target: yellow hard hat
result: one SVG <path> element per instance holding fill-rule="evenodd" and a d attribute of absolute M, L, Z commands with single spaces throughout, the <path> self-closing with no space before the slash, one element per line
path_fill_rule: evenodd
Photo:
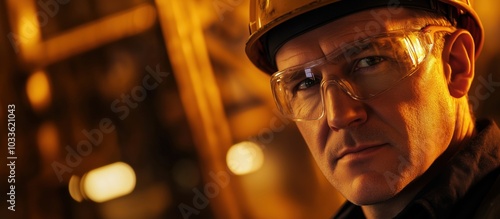
<path fill-rule="evenodd" d="M 471 0 L 251 0 L 250 7 L 250 36 L 246 45 L 246 53 L 250 60 L 260 69 L 265 72 L 270 74 L 277 71 L 274 57 L 279 48 L 287 41 L 307 31 L 320 26 L 343 16 L 363 10 L 374 8 L 389 7 L 405 7 L 424 10 L 434 12 L 446 16 L 451 23 L 457 27 L 466 29 L 471 33 L 474 38 L 476 49 L 476 58 L 481 50 L 484 36 L 483 27 L 479 18 L 471 5 Z"/>

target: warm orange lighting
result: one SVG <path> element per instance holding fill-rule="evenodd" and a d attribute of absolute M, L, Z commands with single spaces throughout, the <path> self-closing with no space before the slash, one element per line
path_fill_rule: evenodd
<path fill-rule="evenodd" d="M 15 52 L 21 57 L 23 62 L 29 62 L 34 60 L 40 51 L 40 43 L 42 38 L 40 28 L 40 23 L 46 24 L 48 17 L 42 13 L 37 13 L 36 1 L 27 1 L 11 0 L 6 2 L 7 10 L 5 11 L 9 13 L 12 27 L 12 32 L 6 35 L 8 39 L 13 47 Z"/>
<path fill-rule="evenodd" d="M 92 170 L 82 177 L 83 191 L 86 197 L 96 202 L 103 202 L 123 196 L 124 196 L 132 192 L 135 187 L 136 181 L 136 176 L 134 170 L 127 164 L 122 162 L 121 161 Z"/>
<path fill-rule="evenodd" d="M 45 72 L 39 71 L 31 75 L 28 79 L 26 87 L 26 92 L 32 107 L 38 110 L 44 109 L 50 103 L 51 99 L 51 93 L 49 81 L 47 76 Z"/>
<path fill-rule="evenodd" d="M 57 128 L 53 122 L 47 122 L 43 124 L 42 124 L 39 129 L 37 135 L 37 141 L 40 153 L 43 160 L 47 162 L 50 162 L 56 159 L 58 155 L 59 151 L 59 134 Z"/>
<path fill-rule="evenodd" d="M 24 48 L 23 52 L 29 52 L 28 50 L 34 48 L 39 42 L 41 38 L 39 26 L 35 14 L 36 13 L 30 14 L 32 12 L 27 12 L 29 13 L 23 13 L 25 14 L 23 18 L 19 20 L 19 34 L 18 38 L 19 42 Z M 26 11 L 21 11 L 24 12 Z"/>
<path fill-rule="evenodd" d="M 140 6 L 131 12 L 132 20 L 137 32 L 140 32 L 147 28 L 151 27 L 155 22 L 156 20 L 156 11 L 154 7 L 150 5 L 146 5 Z"/>
<path fill-rule="evenodd" d="M 228 151 L 226 159 L 228 167 L 233 173 L 238 175 L 242 175 L 254 172 L 261 168 L 264 160 L 264 156 L 262 150 L 258 145 L 253 142 L 247 141 L 233 145 Z"/>
<path fill-rule="evenodd" d="M 84 199 L 83 198 L 80 187 L 80 183 L 81 181 L 79 176 L 73 175 L 70 179 L 68 186 L 69 191 L 70 195 L 75 201 L 80 202 Z"/>
<path fill-rule="evenodd" d="M 12 33 L 7 34 L 7 38 L 14 48 L 15 52 L 20 54 L 21 61 L 33 65 L 42 66 L 46 66 L 75 55 L 85 52 L 114 41 L 141 33 L 152 27 L 156 21 L 157 12 L 155 7 L 149 3 L 140 4 L 128 10 L 109 15 L 109 16 L 84 24 L 60 33 L 55 36 L 43 39 L 41 29 L 48 24 L 52 20 L 54 16 L 59 16 L 56 11 L 49 15 L 47 10 L 62 10 L 58 1 L 51 1 L 55 5 L 49 6 L 44 6 L 50 8 L 37 8 L 41 1 L 27 0 L 10 0 L 6 2 L 13 28 Z"/>
<path fill-rule="evenodd" d="M 47 65 L 75 55 L 91 50 L 108 43 L 144 32 L 153 26 L 156 20 L 156 12 L 154 8 L 151 4 L 141 4 L 129 10 L 111 15 L 95 21 L 87 23 L 64 32 L 48 39 L 43 42 L 45 48 L 44 53 L 38 57 L 39 61 Z"/>

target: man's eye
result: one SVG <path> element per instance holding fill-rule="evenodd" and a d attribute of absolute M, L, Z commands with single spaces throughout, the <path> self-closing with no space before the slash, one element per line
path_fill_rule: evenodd
<path fill-rule="evenodd" d="M 353 71 L 356 71 L 361 69 L 370 67 L 378 64 L 386 60 L 382 57 L 378 56 L 371 56 L 373 57 L 368 57 L 357 60 L 355 64 L 354 63 Z"/>
<path fill-rule="evenodd" d="M 297 85 L 297 89 L 298 91 L 307 89 L 315 85 L 320 83 L 320 80 L 313 78 L 306 78 Z"/>

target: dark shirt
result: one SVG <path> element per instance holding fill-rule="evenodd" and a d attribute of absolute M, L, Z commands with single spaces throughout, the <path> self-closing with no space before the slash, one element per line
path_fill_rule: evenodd
<path fill-rule="evenodd" d="M 426 185 L 405 208 L 395 218 L 399 218 L 491 218 L 500 218 L 500 131 L 497 125 L 491 120 L 478 120 L 476 124 L 477 135 L 472 138 L 470 142 L 466 145 L 449 160 L 448 164 L 443 167 L 439 171 L 435 178 Z M 346 218 L 350 219 L 365 218 L 360 206 L 355 205 L 347 201 L 340 209 L 334 218 Z"/>

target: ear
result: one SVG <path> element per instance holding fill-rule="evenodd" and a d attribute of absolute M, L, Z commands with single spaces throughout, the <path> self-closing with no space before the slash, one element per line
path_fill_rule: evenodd
<path fill-rule="evenodd" d="M 469 90 L 474 77 L 475 51 L 475 47 L 473 38 L 469 32 L 464 30 L 459 29 L 446 38 L 442 55 L 445 76 L 447 76 L 449 92 L 453 97 L 458 98 L 465 96 Z"/>

